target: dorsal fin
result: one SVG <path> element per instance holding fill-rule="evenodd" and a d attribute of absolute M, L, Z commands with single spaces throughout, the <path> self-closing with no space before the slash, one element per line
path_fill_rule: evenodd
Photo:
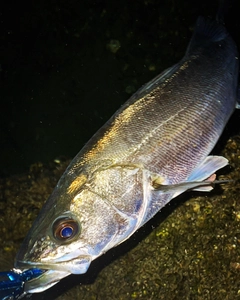
<path fill-rule="evenodd" d="M 197 21 L 194 33 L 187 49 L 186 54 L 191 53 L 198 47 L 200 46 L 202 47 L 208 43 L 214 42 L 218 42 L 225 39 L 229 34 L 228 33 L 225 27 L 221 24 L 219 24 L 216 20 L 204 19 L 206 18 L 200 16 Z"/>

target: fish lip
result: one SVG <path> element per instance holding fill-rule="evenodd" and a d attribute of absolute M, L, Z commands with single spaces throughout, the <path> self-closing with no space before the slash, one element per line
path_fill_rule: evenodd
<path fill-rule="evenodd" d="M 64 272 L 66 272 L 70 274 L 81 274 L 86 273 L 90 265 L 92 260 L 91 256 L 87 256 L 83 255 L 85 256 L 80 256 L 70 260 L 61 261 L 51 260 L 44 262 L 45 261 L 35 262 L 21 260 L 17 260 L 15 263 L 15 268 L 19 269 L 24 270 L 32 268 L 36 268 L 44 270 L 54 270 Z"/>
<path fill-rule="evenodd" d="M 30 293 L 41 292 L 49 288 L 57 283 L 62 279 L 72 274 L 82 274 L 86 273 L 90 265 L 92 260 L 90 256 L 80 256 L 72 260 L 63 261 L 59 262 L 33 262 L 18 260 L 15 263 L 15 268 L 23 270 L 26 270 L 31 268 L 35 268 L 40 269 L 44 271 L 44 273 L 37 277 L 31 280 L 25 282 L 25 286 L 24 290 L 26 293 Z"/>
<path fill-rule="evenodd" d="M 44 291 L 48 289 L 59 282 L 59 281 L 65 277 L 66 277 L 71 274 L 67 272 L 63 272 L 55 270 L 46 270 L 44 273 L 37 277 L 24 283 L 24 292 L 27 293 L 39 293 Z"/>

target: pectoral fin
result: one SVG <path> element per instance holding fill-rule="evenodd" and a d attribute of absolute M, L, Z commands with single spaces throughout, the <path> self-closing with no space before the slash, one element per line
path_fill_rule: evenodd
<path fill-rule="evenodd" d="M 174 198 L 175 197 L 181 193 L 182 193 L 187 190 L 202 191 L 211 191 L 213 188 L 215 184 L 217 184 L 229 182 L 229 180 L 219 180 L 211 181 L 205 180 L 207 181 L 200 181 L 186 182 L 177 184 L 167 185 L 160 185 L 157 187 L 155 187 L 155 190 L 161 191 L 163 193 L 171 193 L 175 192 L 177 195 L 174 194 Z"/>
<path fill-rule="evenodd" d="M 187 190 L 202 191 L 211 191 L 215 184 L 224 183 L 229 181 L 216 181 L 215 179 L 216 177 L 215 172 L 221 168 L 222 168 L 228 164 L 228 160 L 226 158 L 219 156 L 208 156 L 189 176 L 185 182 L 174 184 L 166 185 L 157 182 L 162 182 L 155 180 L 153 186 L 155 190 L 164 193 L 174 193 L 172 199 Z"/>
<path fill-rule="evenodd" d="M 187 180 L 188 182 L 195 181 L 200 181 L 205 180 L 208 178 L 218 170 L 224 167 L 228 164 L 228 160 L 225 158 L 221 156 L 207 156 L 205 160 L 197 166 L 197 168 L 192 171 Z"/>

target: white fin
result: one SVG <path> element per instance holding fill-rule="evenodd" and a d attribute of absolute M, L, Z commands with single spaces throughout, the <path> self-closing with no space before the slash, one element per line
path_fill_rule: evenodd
<path fill-rule="evenodd" d="M 210 191 L 212 190 L 214 185 L 217 184 L 229 182 L 231 180 L 219 180 L 211 181 L 205 180 L 207 181 L 200 181 L 186 182 L 177 184 L 167 185 L 160 185 L 157 187 L 155 187 L 155 190 L 160 192 L 164 194 L 167 194 L 175 192 L 173 199 L 175 196 L 176 198 L 175 194 L 178 195 L 181 193 L 182 193 L 187 190 L 202 191 Z"/>
<path fill-rule="evenodd" d="M 218 170 L 224 167 L 228 164 L 228 160 L 225 158 L 221 156 L 207 156 L 203 162 L 198 165 L 196 169 L 194 169 L 192 173 L 191 173 L 186 181 L 188 182 L 195 181 L 200 181 L 205 180 L 208 178 Z"/>
<path fill-rule="evenodd" d="M 208 156 L 189 176 L 186 181 L 181 183 L 177 184 L 168 185 L 160 184 L 156 186 L 156 183 L 154 188 L 161 193 L 167 194 L 170 193 L 174 193 L 172 197 L 173 198 L 177 196 L 185 191 L 190 189 L 196 191 L 212 191 L 214 184 L 227 182 L 229 181 L 216 181 L 215 179 L 216 177 L 215 172 L 228 164 L 228 160 L 221 156 Z"/>

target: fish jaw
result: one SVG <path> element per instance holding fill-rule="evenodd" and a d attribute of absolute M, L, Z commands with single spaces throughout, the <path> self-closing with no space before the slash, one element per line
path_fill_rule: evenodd
<path fill-rule="evenodd" d="M 68 274 L 65 277 L 70 274 L 82 274 L 86 273 L 91 263 L 92 259 L 90 256 L 80 256 L 73 259 L 59 262 L 58 260 L 53 260 L 49 262 L 43 263 L 45 262 L 35 262 L 23 261 L 19 260 L 15 263 L 15 267 L 22 270 L 33 268 L 37 268 L 39 269 L 46 270 L 59 271 Z"/>
<path fill-rule="evenodd" d="M 24 292 L 27 293 L 37 293 L 42 292 L 48 289 L 59 282 L 62 279 L 72 274 L 82 274 L 86 273 L 91 263 L 91 258 L 86 256 L 84 257 L 79 257 L 70 261 L 64 261 L 60 263 L 50 263 L 46 264 L 42 263 L 34 263 L 21 261 L 17 261 L 15 265 L 21 269 L 38 268 L 46 270 L 43 274 L 25 283 Z"/>
<path fill-rule="evenodd" d="M 57 259 L 50 260 L 46 260 L 42 259 L 42 261 L 38 262 L 20 260 L 18 259 L 15 263 L 15 267 L 19 269 L 24 270 L 32 268 L 37 268 L 46 271 L 41 275 L 31 280 L 26 282 L 24 290 L 27 293 L 35 293 L 42 292 L 48 289 L 57 283 L 62 279 L 72 274 L 82 274 L 86 273 L 92 261 L 92 257 L 88 255 L 81 255 L 77 257 L 72 259 L 72 256 L 76 255 L 76 252 L 69 255 L 64 255 Z"/>
<path fill-rule="evenodd" d="M 48 270 L 38 277 L 26 282 L 25 283 L 24 288 L 24 292 L 27 293 L 39 293 L 44 291 L 48 289 L 59 282 L 62 279 L 70 275 L 69 273 L 60 271 L 52 270 Z"/>

